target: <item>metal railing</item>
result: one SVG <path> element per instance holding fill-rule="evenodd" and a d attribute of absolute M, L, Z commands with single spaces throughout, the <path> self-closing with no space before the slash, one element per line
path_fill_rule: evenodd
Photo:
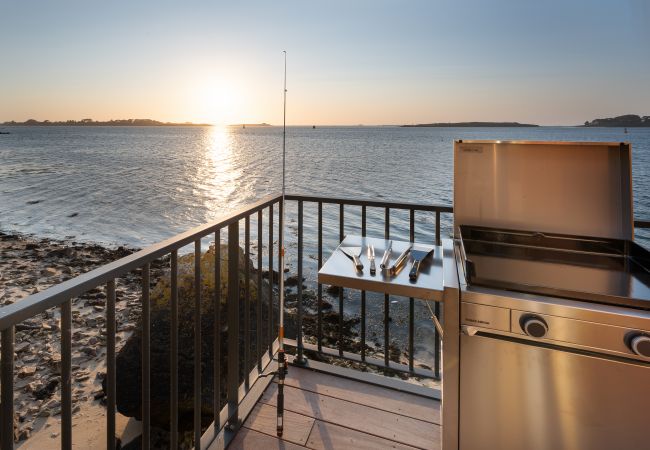
<path fill-rule="evenodd" d="M 390 360 L 390 314 L 391 296 L 386 294 L 383 299 L 383 359 L 368 356 L 366 351 L 367 329 L 366 323 L 367 295 L 366 291 L 361 291 L 360 320 L 360 354 L 344 351 L 343 342 L 344 303 L 345 295 L 342 288 L 338 290 L 338 306 L 339 330 L 338 349 L 322 345 L 323 335 L 323 319 L 322 315 L 323 293 L 323 284 L 317 283 L 317 328 L 316 345 L 304 343 L 302 328 L 302 318 L 303 314 L 302 301 L 298 301 L 297 316 L 297 335 L 295 341 L 288 340 L 288 344 L 296 346 L 297 356 L 293 363 L 300 364 L 304 359 L 304 350 L 313 351 L 320 355 L 340 358 L 372 365 L 388 370 L 426 377 L 440 378 L 440 353 L 441 343 L 438 331 L 434 329 L 434 357 L 433 372 L 414 366 L 415 298 L 409 298 L 408 321 L 408 365 Z M 391 212 L 400 211 L 408 213 L 408 219 L 401 219 L 408 222 L 409 241 L 415 242 L 416 213 L 426 212 L 435 215 L 435 225 L 431 233 L 418 236 L 418 241 L 441 245 L 441 214 L 448 214 L 454 212 L 450 206 L 392 202 L 296 195 L 286 195 L 288 211 L 291 203 L 297 203 L 297 259 L 298 299 L 303 299 L 302 282 L 303 274 L 304 204 L 314 204 L 317 208 L 318 270 L 323 265 L 323 204 L 338 205 L 338 242 L 342 241 L 346 234 L 346 208 L 356 208 L 360 222 L 360 234 L 365 237 L 368 232 L 368 212 L 372 209 L 380 211 L 383 215 L 381 222 L 384 239 L 391 239 Z M 438 319 L 441 315 L 441 303 L 435 302 L 434 313 Z"/>
<path fill-rule="evenodd" d="M 408 365 L 389 360 L 390 330 L 390 296 L 384 296 L 383 308 L 384 336 L 384 360 L 369 356 L 366 351 L 366 292 L 361 292 L 360 330 L 361 350 L 359 354 L 343 351 L 340 338 L 338 349 L 322 345 L 323 329 L 323 285 L 317 284 L 318 309 L 316 345 L 304 343 L 302 328 L 303 311 L 304 225 L 304 205 L 317 206 L 317 268 L 324 263 L 323 205 L 338 205 L 338 239 L 345 237 L 345 207 L 360 212 L 360 232 L 364 237 L 368 231 L 368 214 L 371 209 L 383 212 L 383 238 L 391 238 L 391 211 L 407 212 L 409 240 L 414 241 L 416 236 L 416 214 L 427 213 L 434 216 L 434 233 L 418 236 L 418 242 L 441 243 L 441 214 L 452 214 L 452 207 L 444 206 L 293 195 L 286 195 L 286 206 L 279 195 L 273 195 L 233 212 L 214 222 L 201 226 L 40 292 L 0 309 L 0 383 L 0 428 L 2 449 L 12 449 L 14 433 L 14 350 L 16 325 L 52 308 L 59 308 L 61 317 L 61 448 L 72 448 L 72 300 L 90 290 L 102 286 L 106 288 L 106 338 L 107 448 L 115 448 L 116 372 L 116 280 L 137 269 L 142 270 L 142 345 L 142 448 L 151 447 L 151 424 L 150 397 L 151 377 L 150 266 L 156 260 L 170 255 L 170 405 L 170 447 L 178 447 L 178 407 L 179 321 L 178 270 L 179 250 L 194 243 L 194 349 L 201 349 L 201 243 L 203 238 L 214 238 L 215 246 L 214 343 L 214 412 L 213 423 L 204 431 L 201 425 L 201 351 L 194 351 L 194 412 L 193 431 L 195 448 L 206 448 L 215 441 L 227 445 L 270 382 L 271 362 L 277 350 L 277 318 L 274 312 L 274 255 L 280 256 L 280 247 L 274 248 L 274 230 L 281 229 L 282 208 L 294 203 L 297 209 L 297 339 L 287 341 L 295 347 L 298 362 L 303 360 L 305 351 L 374 365 L 384 369 L 420 376 L 431 376 L 430 372 L 414 366 L 414 298 L 409 299 L 408 340 Z M 220 363 L 221 359 L 221 293 L 221 242 L 225 236 L 228 244 L 227 336 L 226 402 L 222 408 Z M 257 221 L 257 271 L 258 300 L 251 309 L 251 218 Z M 240 224 L 244 222 L 244 315 L 240 320 Z M 259 290 L 263 285 L 264 256 L 269 275 L 267 311 L 263 311 Z M 440 377 L 440 339 L 436 329 L 433 377 Z M 339 339 L 343 332 L 344 292 L 339 291 Z M 650 221 L 635 221 L 637 228 L 650 228 Z M 444 313 L 436 303 L 435 315 Z M 265 211 L 268 223 L 265 237 L 264 222 Z M 256 317 L 251 322 L 251 311 Z M 279 211 L 274 214 L 276 204 Z"/>
<path fill-rule="evenodd" d="M 240 357 L 240 266 L 239 221 L 245 221 L 245 256 L 250 257 L 250 219 L 256 214 L 258 227 L 258 286 L 262 286 L 263 211 L 267 211 L 268 231 L 268 271 L 273 274 L 273 232 L 275 225 L 273 208 L 276 204 L 282 209 L 281 196 L 273 195 L 236 211 L 212 223 L 201 226 L 40 292 L 0 309 L 1 357 L 1 449 L 13 448 L 14 441 L 14 349 L 16 325 L 52 308 L 59 308 L 61 317 L 61 436 L 61 449 L 72 449 L 72 300 L 97 287 L 106 286 L 106 391 L 107 419 L 106 440 L 107 448 L 115 448 L 116 374 L 116 280 L 137 269 L 142 270 L 142 348 L 142 448 L 151 448 L 151 433 L 150 389 L 151 385 L 150 354 L 150 266 L 153 261 L 169 255 L 171 267 L 170 276 L 171 291 L 170 368 L 171 389 L 170 447 L 178 447 L 178 380 L 179 323 L 178 270 L 179 249 L 194 243 L 194 349 L 201 349 L 201 238 L 213 238 L 215 243 L 214 348 L 214 422 L 203 434 L 201 424 L 201 351 L 194 351 L 194 448 L 205 448 L 226 431 L 232 435 L 247 412 L 240 409 L 248 392 L 262 393 L 272 377 L 264 377 L 264 383 L 256 383 L 260 376 L 270 371 L 270 362 L 277 349 L 276 330 L 273 317 L 274 299 L 273 283 L 268 284 L 267 336 L 263 336 L 261 300 L 256 302 L 256 328 L 252 331 L 250 317 L 250 264 L 245 264 L 245 293 L 243 331 L 246 359 Z M 227 228 L 228 254 L 227 331 L 227 403 L 221 408 L 221 388 L 220 359 L 222 319 L 220 315 L 221 257 L 221 232 Z M 251 331 L 255 332 L 256 364 L 250 368 Z"/>

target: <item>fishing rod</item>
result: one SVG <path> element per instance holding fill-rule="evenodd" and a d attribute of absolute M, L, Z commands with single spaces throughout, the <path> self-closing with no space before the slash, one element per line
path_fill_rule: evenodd
<path fill-rule="evenodd" d="M 285 184 L 286 162 L 286 100 L 287 88 L 286 90 L 287 66 L 286 62 L 287 56 L 286 51 L 283 51 L 284 55 L 284 77 L 283 100 L 283 129 L 282 152 L 282 203 L 279 234 L 280 260 L 280 271 L 279 275 L 280 283 L 280 318 L 278 342 L 279 342 L 278 359 L 278 371 L 277 418 L 277 436 L 281 437 L 283 433 L 284 393 L 284 383 L 286 375 L 288 371 L 288 364 L 285 353 L 283 341 L 284 339 L 284 272 L 285 258 L 284 235 L 285 211 Z"/>

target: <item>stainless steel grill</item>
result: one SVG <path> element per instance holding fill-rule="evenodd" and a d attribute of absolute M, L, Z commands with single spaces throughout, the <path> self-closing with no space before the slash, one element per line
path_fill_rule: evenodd
<path fill-rule="evenodd" d="M 615 143 L 564 143 L 460 141 L 455 143 L 454 217 L 455 253 L 459 279 L 458 366 L 457 401 L 458 441 L 447 440 L 448 448 L 479 449 L 641 448 L 647 445 L 647 400 L 650 396 L 650 253 L 633 241 L 630 145 Z"/>

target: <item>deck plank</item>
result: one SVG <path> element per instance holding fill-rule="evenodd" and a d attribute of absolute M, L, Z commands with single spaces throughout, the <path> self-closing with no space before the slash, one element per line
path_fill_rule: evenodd
<path fill-rule="evenodd" d="M 427 398 L 382 387 L 305 369 L 291 367 L 284 384 L 309 391 L 365 405 L 433 423 L 440 424 L 440 402 L 434 399 Z"/>
<path fill-rule="evenodd" d="M 414 447 L 405 445 L 389 440 L 347 428 L 317 420 L 306 444 L 309 448 L 317 450 L 344 449 L 367 450 L 397 449 L 398 450 L 414 450 Z M 433 447 L 438 449 L 441 447 Z"/>
<path fill-rule="evenodd" d="M 284 431 L 282 439 L 300 445 L 305 445 L 315 421 L 314 419 L 291 411 L 284 411 Z M 243 426 L 272 436 L 276 436 L 277 426 L 277 411 L 275 407 L 265 404 L 258 403 L 246 421 Z"/>
<path fill-rule="evenodd" d="M 306 447 L 294 444 L 260 432 L 246 428 L 241 428 L 233 440 L 228 447 L 228 450 L 238 450 L 242 449 L 249 450 L 253 449 L 274 450 L 304 450 Z"/>
<path fill-rule="evenodd" d="M 285 409 L 320 420 L 353 429 L 415 447 L 430 449 L 439 448 L 440 436 L 440 427 L 435 424 L 336 398 L 317 394 L 291 386 L 285 386 Z M 277 385 L 272 383 L 259 401 L 264 404 L 275 405 L 277 392 Z"/>

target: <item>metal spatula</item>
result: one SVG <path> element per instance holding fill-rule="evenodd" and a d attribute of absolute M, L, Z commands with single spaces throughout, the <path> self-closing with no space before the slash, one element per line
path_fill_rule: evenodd
<path fill-rule="evenodd" d="M 411 269 L 409 273 L 409 279 L 413 281 L 417 281 L 420 266 L 421 262 L 433 251 L 432 249 L 422 250 L 414 248 L 411 253 L 413 260 Z"/>
<path fill-rule="evenodd" d="M 353 260 L 356 270 L 360 272 L 363 271 L 363 265 L 359 257 L 361 253 L 361 247 L 339 247 L 340 250 L 347 256 Z"/>

